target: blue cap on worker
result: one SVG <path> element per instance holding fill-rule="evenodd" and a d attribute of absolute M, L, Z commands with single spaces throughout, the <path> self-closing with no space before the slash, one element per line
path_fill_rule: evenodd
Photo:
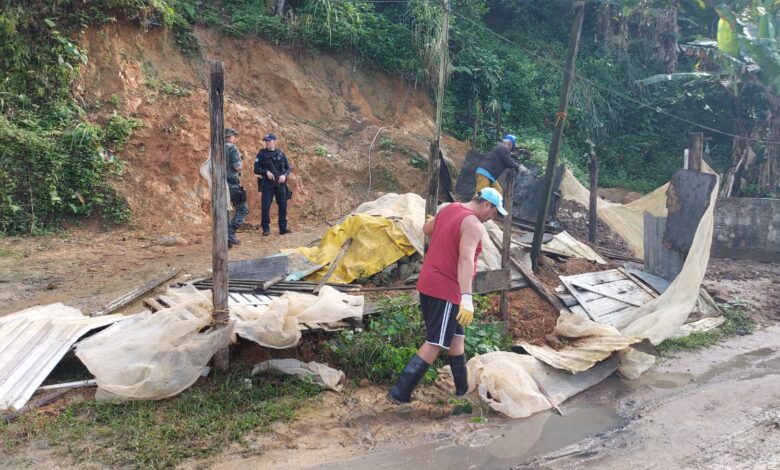
<path fill-rule="evenodd" d="M 507 212 L 503 207 L 503 198 L 501 194 L 495 189 L 491 187 L 486 187 L 488 188 L 484 188 L 477 193 L 477 197 L 478 196 L 494 205 L 498 211 L 501 215 L 506 216 Z"/>
<path fill-rule="evenodd" d="M 511 142 L 512 145 L 512 149 L 514 149 L 516 145 L 516 136 L 515 136 L 511 134 L 507 134 L 503 137 L 503 141 L 507 141 Z"/>
<path fill-rule="evenodd" d="M 274 133 L 270 133 L 268 134 L 261 140 L 266 141 L 277 140 L 277 138 Z"/>

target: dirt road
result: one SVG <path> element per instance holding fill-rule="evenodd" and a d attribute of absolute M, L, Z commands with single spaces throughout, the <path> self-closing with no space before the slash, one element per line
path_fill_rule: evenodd
<path fill-rule="evenodd" d="M 557 468 L 774 468 L 780 465 L 780 326 L 772 326 L 751 335 L 736 337 L 715 347 L 665 360 L 638 380 L 628 381 L 613 377 L 562 405 L 563 417 L 544 412 L 520 421 L 490 417 L 486 423 L 475 424 L 461 417 L 433 417 L 407 410 L 377 408 L 373 414 L 374 424 L 384 421 L 382 426 L 372 430 L 372 420 L 360 410 L 360 399 L 354 412 L 362 418 L 344 421 L 353 425 L 330 427 L 331 434 L 306 432 L 300 426 L 293 426 L 291 436 L 295 444 L 253 458 L 235 458 L 225 454 L 211 463 L 216 468 L 305 468 L 396 469 L 432 467 L 450 469 Z M 355 428 L 364 438 L 355 440 L 349 428 Z M 341 431 L 342 443 L 334 442 Z"/>

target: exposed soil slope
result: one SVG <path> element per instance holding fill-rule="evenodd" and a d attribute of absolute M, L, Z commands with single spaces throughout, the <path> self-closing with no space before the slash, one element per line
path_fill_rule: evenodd
<path fill-rule="evenodd" d="M 83 39 L 91 60 L 83 69 L 78 91 L 95 119 L 106 119 L 115 109 L 143 120 L 144 128 L 138 132 L 120 158 L 129 162 L 119 188 L 131 204 L 136 226 L 179 234 L 200 233 L 209 227 L 209 196 L 206 182 L 199 176 L 198 169 L 209 153 L 208 60 L 219 59 L 225 63 L 225 125 L 240 131 L 238 146 L 246 160 L 242 182 L 249 190 L 250 222 L 259 220 L 259 201 L 251 164 L 265 134 L 272 131 L 280 137 L 279 144 L 291 160 L 294 170 L 290 184 L 295 193 L 290 216 L 297 221 L 321 220 L 346 213 L 367 198 L 370 180 L 373 200 L 378 192 L 422 192 L 426 186 L 425 172 L 410 165 L 410 156 L 419 153 L 426 155 L 433 128 L 431 101 L 425 91 L 384 73 L 360 70 L 350 59 L 277 47 L 263 40 L 226 37 L 205 29 L 196 31 L 201 51 L 198 57 L 184 58 L 170 33 L 160 30 L 143 31 L 131 25 L 111 25 L 99 30 L 89 30 Z M 445 137 L 444 147 L 449 157 L 459 163 L 465 153 L 465 144 Z M 367 151 L 380 126 L 396 126 L 381 133 L 371 153 L 371 178 Z M 379 150 L 381 137 L 392 139 Z"/>

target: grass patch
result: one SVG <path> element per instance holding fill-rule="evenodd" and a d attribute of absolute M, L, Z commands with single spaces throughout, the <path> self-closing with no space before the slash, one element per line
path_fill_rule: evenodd
<path fill-rule="evenodd" d="M 291 421 L 299 409 L 307 404 L 320 391 L 319 387 L 291 377 L 268 373 L 250 377 L 248 368 L 238 367 L 227 375 L 205 380 L 173 398 L 160 401 L 137 401 L 120 404 L 92 401 L 71 404 L 55 417 L 37 413 L 28 413 L 10 425 L 0 424 L 0 441 L 5 453 L 35 438 L 42 438 L 63 448 L 76 461 L 98 461 L 111 467 L 162 468 L 174 466 L 190 458 L 203 458 L 223 450 L 232 442 L 238 442 L 249 452 L 260 452 L 245 438 L 252 431 L 267 432 L 274 421 Z"/>
<path fill-rule="evenodd" d="M 721 326 L 712 330 L 704 332 L 694 333 L 686 337 L 668 339 L 659 344 L 657 347 L 662 356 L 668 356 L 675 352 L 696 350 L 709 347 L 717 343 L 730 336 L 751 334 L 755 324 L 749 315 L 749 308 L 746 304 L 736 303 L 721 307 L 726 320 Z"/>
<path fill-rule="evenodd" d="M 382 312 L 374 317 L 365 331 L 358 333 L 351 331 L 343 331 L 335 338 L 328 342 L 328 347 L 335 357 L 339 367 L 351 378 L 367 378 L 375 383 L 391 383 L 397 379 L 404 366 L 424 341 L 424 331 L 419 302 L 407 294 L 384 300 L 380 307 Z M 466 356 L 471 357 L 493 351 L 510 349 L 511 341 L 505 336 L 502 324 L 481 322 L 482 307 L 490 303 L 482 300 L 482 296 L 475 296 L 476 304 L 475 320 L 467 329 L 465 342 Z M 439 358 L 426 373 L 424 381 L 433 381 L 437 375 L 436 369 L 445 364 Z"/>

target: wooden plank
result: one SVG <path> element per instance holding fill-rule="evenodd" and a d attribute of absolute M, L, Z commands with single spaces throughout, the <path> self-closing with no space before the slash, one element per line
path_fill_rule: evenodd
<path fill-rule="evenodd" d="M 587 306 L 587 302 L 580 297 L 580 294 L 574 286 L 573 286 L 566 280 L 562 277 L 560 277 L 561 280 L 567 288 L 571 294 L 575 297 L 586 314 L 591 320 L 596 321 L 594 317 L 593 312 L 591 312 L 589 307 Z"/>
<path fill-rule="evenodd" d="M 229 316 L 228 289 L 228 242 L 227 238 L 228 212 L 228 199 L 226 179 L 226 157 L 224 153 L 224 65 L 222 61 L 214 60 L 209 64 L 210 72 L 209 114 L 210 118 L 210 147 L 209 151 L 211 160 L 210 176 L 211 180 L 212 249 L 212 269 L 213 277 L 212 300 L 212 322 L 217 329 L 228 324 Z M 213 363 L 218 371 L 226 371 L 229 364 L 229 349 L 225 347 L 216 352 Z"/>
<path fill-rule="evenodd" d="M 626 279 L 626 276 L 617 269 L 611 269 L 611 270 L 592 272 L 569 276 L 560 276 L 561 279 L 578 282 L 585 283 L 589 285 L 596 285 Z"/>
<path fill-rule="evenodd" d="M 286 275 L 280 275 L 268 281 L 262 283 L 262 289 L 267 289 L 281 282 L 285 279 Z"/>
<path fill-rule="evenodd" d="M 622 292 L 615 292 L 615 289 L 611 289 L 608 287 L 604 287 L 616 283 L 616 282 L 597 285 L 588 285 L 588 284 L 576 281 L 570 281 L 573 286 L 596 293 L 609 298 L 631 305 L 638 307 L 644 305 L 644 302 L 640 302 L 628 295 L 626 295 Z M 636 290 L 644 293 L 641 289 L 632 282 L 630 281 L 632 285 L 636 286 Z"/>
<path fill-rule="evenodd" d="M 173 278 L 179 273 L 180 269 L 171 269 L 162 274 L 152 278 L 143 285 L 106 304 L 103 308 L 90 314 L 90 316 L 100 316 L 109 314 L 125 306 L 151 291 L 163 283 Z"/>
<path fill-rule="evenodd" d="M 641 279 L 628 270 L 624 268 L 617 268 L 645 292 L 653 298 L 657 297 L 658 293 L 654 289 L 648 285 Z"/>
<path fill-rule="evenodd" d="M 507 187 L 505 192 L 506 196 L 504 201 L 507 214 L 504 218 L 503 233 L 503 237 L 501 249 L 502 258 L 501 263 L 501 268 L 507 271 L 506 279 L 509 278 L 511 247 L 513 209 L 513 199 L 515 171 L 512 167 L 507 170 Z M 508 298 L 509 294 L 507 289 L 510 282 L 506 281 L 507 287 L 501 291 L 500 302 L 500 311 L 503 322 L 508 322 Z"/>
<path fill-rule="evenodd" d="M 510 279 L 511 273 L 509 269 L 499 269 L 501 270 L 482 271 L 477 272 L 473 280 L 473 293 L 477 294 L 502 291 L 510 288 Z"/>
<path fill-rule="evenodd" d="M 313 290 L 313 294 L 317 295 L 322 287 L 325 285 L 344 255 L 348 250 L 351 245 L 353 238 L 348 238 L 342 245 L 339 252 L 334 260 L 332 261 L 328 270 L 321 280 Z"/>
<path fill-rule="evenodd" d="M 600 317 L 615 311 L 620 310 L 626 307 L 636 308 L 620 301 L 607 297 L 599 297 L 599 298 L 586 302 L 587 309 L 596 317 Z"/>
<path fill-rule="evenodd" d="M 155 299 L 151 297 L 149 297 L 144 299 L 143 303 L 153 312 L 157 312 L 166 308 Z"/>
<path fill-rule="evenodd" d="M 10 423 L 25 413 L 31 410 L 50 403 L 58 399 L 70 391 L 70 389 L 66 389 L 62 390 L 59 390 L 47 395 L 31 404 L 26 405 L 18 411 L 5 415 L 2 418 L 3 422 Z"/>
<path fill-rule="evenodd" d="M 583 309 L 581 305 L 577 304 L 570 307 L 570 311 L 574 314 L 580 315 L 586 318 L 589 318 L 589 316 L 585 310 Z"/>

